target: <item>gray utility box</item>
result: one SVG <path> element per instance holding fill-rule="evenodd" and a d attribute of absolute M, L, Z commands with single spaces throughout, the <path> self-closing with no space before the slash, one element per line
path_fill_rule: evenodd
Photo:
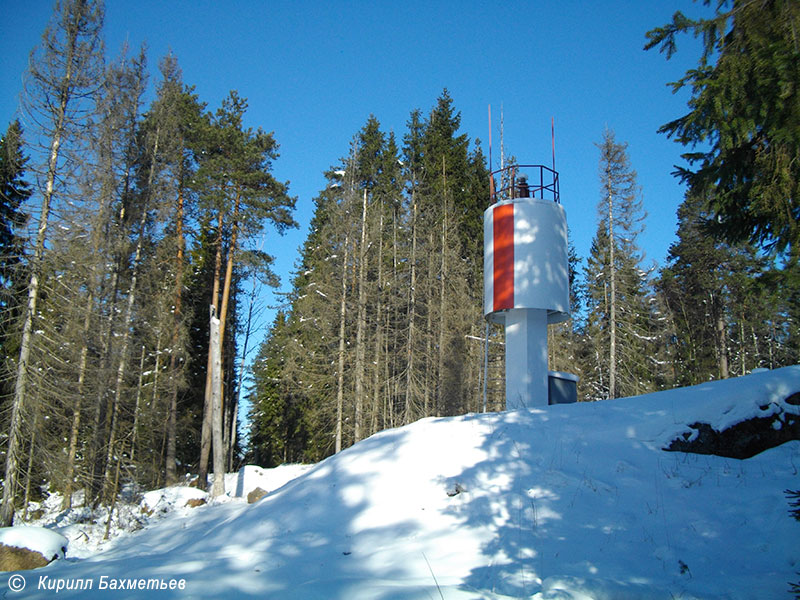
<path fill-rule="evenodd" d="M 571 373 L 548 371 L 548 405 L 573 403 L 577 402 L 577 385 L 579 377 Z"/>

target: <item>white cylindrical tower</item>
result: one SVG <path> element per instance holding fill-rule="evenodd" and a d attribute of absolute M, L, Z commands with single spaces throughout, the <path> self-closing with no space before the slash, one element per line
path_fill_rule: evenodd
<path fill-rule="evenodd" d="M 566 213 L 559 201 L 558 176 L 555 171 L 541 165 L 509 167 L 498 172 L 508 183 L 492 193 L 494 203 L 484 212 L 484 316 L 488 319 L 505 325 L 506 382 L 506 410 L 548 405 L 547 325 L 569 319 L 569 286 Z M 527 174 L 535 176 L 539 184 L 528 184 Z"/>

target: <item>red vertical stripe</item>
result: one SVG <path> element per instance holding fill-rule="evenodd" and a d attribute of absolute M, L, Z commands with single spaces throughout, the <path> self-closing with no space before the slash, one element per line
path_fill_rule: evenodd
<path fill-rule="evenodd" d="M 514 304 L 514 215 L 513 204 L 503 204 L 495 207 L 493 213 L 493 250 L 494 270 L 493 295 L 494 311 L 513 308 Z"/>

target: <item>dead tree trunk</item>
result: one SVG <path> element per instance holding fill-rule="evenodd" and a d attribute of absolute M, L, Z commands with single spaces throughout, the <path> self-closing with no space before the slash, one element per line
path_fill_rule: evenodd
<path fill-rule="evenodd" d="M 14 496 L 16 491 L 19 466 L 18 446 L 21 433 L 22 418 L 27 392 L 33 325 L 38 303 L 40 279 L 51 203 L 54 193 L 55 181 L 58 164 L 59 151 L 64 133 L 66 108 L 69 97 L 66 93 L 61 95 L 61 102 L 56 108 L 55 128 L 51 142 L 45 191 L 42 201 L 34 255 L 31 264 L 31 273 L 28 286 L 28 296 L 22 333 L 7 447 L 2 503 L 0 507 L 0 526 L 10 526 L 13 520 L 14 508 Z M 68 89 L 72 74 L 71 69 L 72 61 L 68 60 L 66 73 L 64 79 L 64 88 Z M 78 40 L 72 40 L 73 45 Z"/>
<path fill-rule="evenodd" d="M 216 316 L 216 308 L 211 304 L 210 309 L 210 336 L 209 353 L 211 357 L 211 390 L 213 450 L 213 456 L 214 478 L 211 491 L 212 497 L 217 497 L 225 493 L 224 482 L 225 469 L 224 464 L 224 452 L 222 434 L 221 359 L 221 322 Z"/>
<path fill-rule="evenodd" d="M 347 296 L 347 266 L 349 250 L 349 233 L 345 235 L 344 252 L 342 267 L 342 286 L 340 306 L 340 319 L 339 328 L 338 351 L 337 390 L 337 395 L 335 437 L 335 453 L 342 451 L 343 409 L 344 375 L 345 343 L 346 306 Z"/>
<path fill-rule="evenodd" d="M 412 190 L 412 239 L 410 263 L 410 278 L 408 336 L 407 345 L 405 404 L 403 423 L 408 424 L 412 419 L 412 402 L 414 385 L 413 381 L 415 364 L 414 346 L 416 342 L 415 322 L 416 318 L 416 293 L 417 279 L 416 274 L 417 234 L 417 205 L 416 194 Z"/>
<path fill-rule="evenodd" d="M 366 290 L 365 277 L 367 222 L 367 189 L 363 191 L 361 236 L 359 248 L 358 295 L 355 372 L 355 407 L 354 430 L 354 442 L 360 441 L 362 434 L 364 400 L 365 352 L 364 336 L 366 327 Z"/>
<path fill-rule="evenodd" d="M 211 449 L 212 421 L 212 406 L 211 402 L 212 388 L 212 380 L 211 376 L 213 356 L 209 345 L 206 382 L 203 419 L 201 435 L 201 451 L 198 475 L 198 487 L 205 489 L 207 485 L 208 475 L 208 463 Z M 218 234 L 212 295 L 212 305 L 216 314 L 218 307 L 219 290 L 222 259 L 222 239 L 223 215 L 220 211 L 218 218 Z"/>

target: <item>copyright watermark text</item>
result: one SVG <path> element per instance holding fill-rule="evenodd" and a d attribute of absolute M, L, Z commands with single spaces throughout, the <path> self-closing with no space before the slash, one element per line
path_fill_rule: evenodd
<path fill-rule="evenodd" d="M 54 578 L 47 575 L 38 575 L 36 580 L 36 590 L 46 590 L 56 593 L 64 591 L 104 590 L 108 591 L 127 590 L 186 590 L 186 580 L 172 578 L 168 579 L 160 578 L 119 578 L 103 575 L 98 578 Z M 20 592 L 24 590 L 27 584 L 26 578 L 19 574 L 12 574 L 8 580 L 8 588 L 14 592 Z"/>

